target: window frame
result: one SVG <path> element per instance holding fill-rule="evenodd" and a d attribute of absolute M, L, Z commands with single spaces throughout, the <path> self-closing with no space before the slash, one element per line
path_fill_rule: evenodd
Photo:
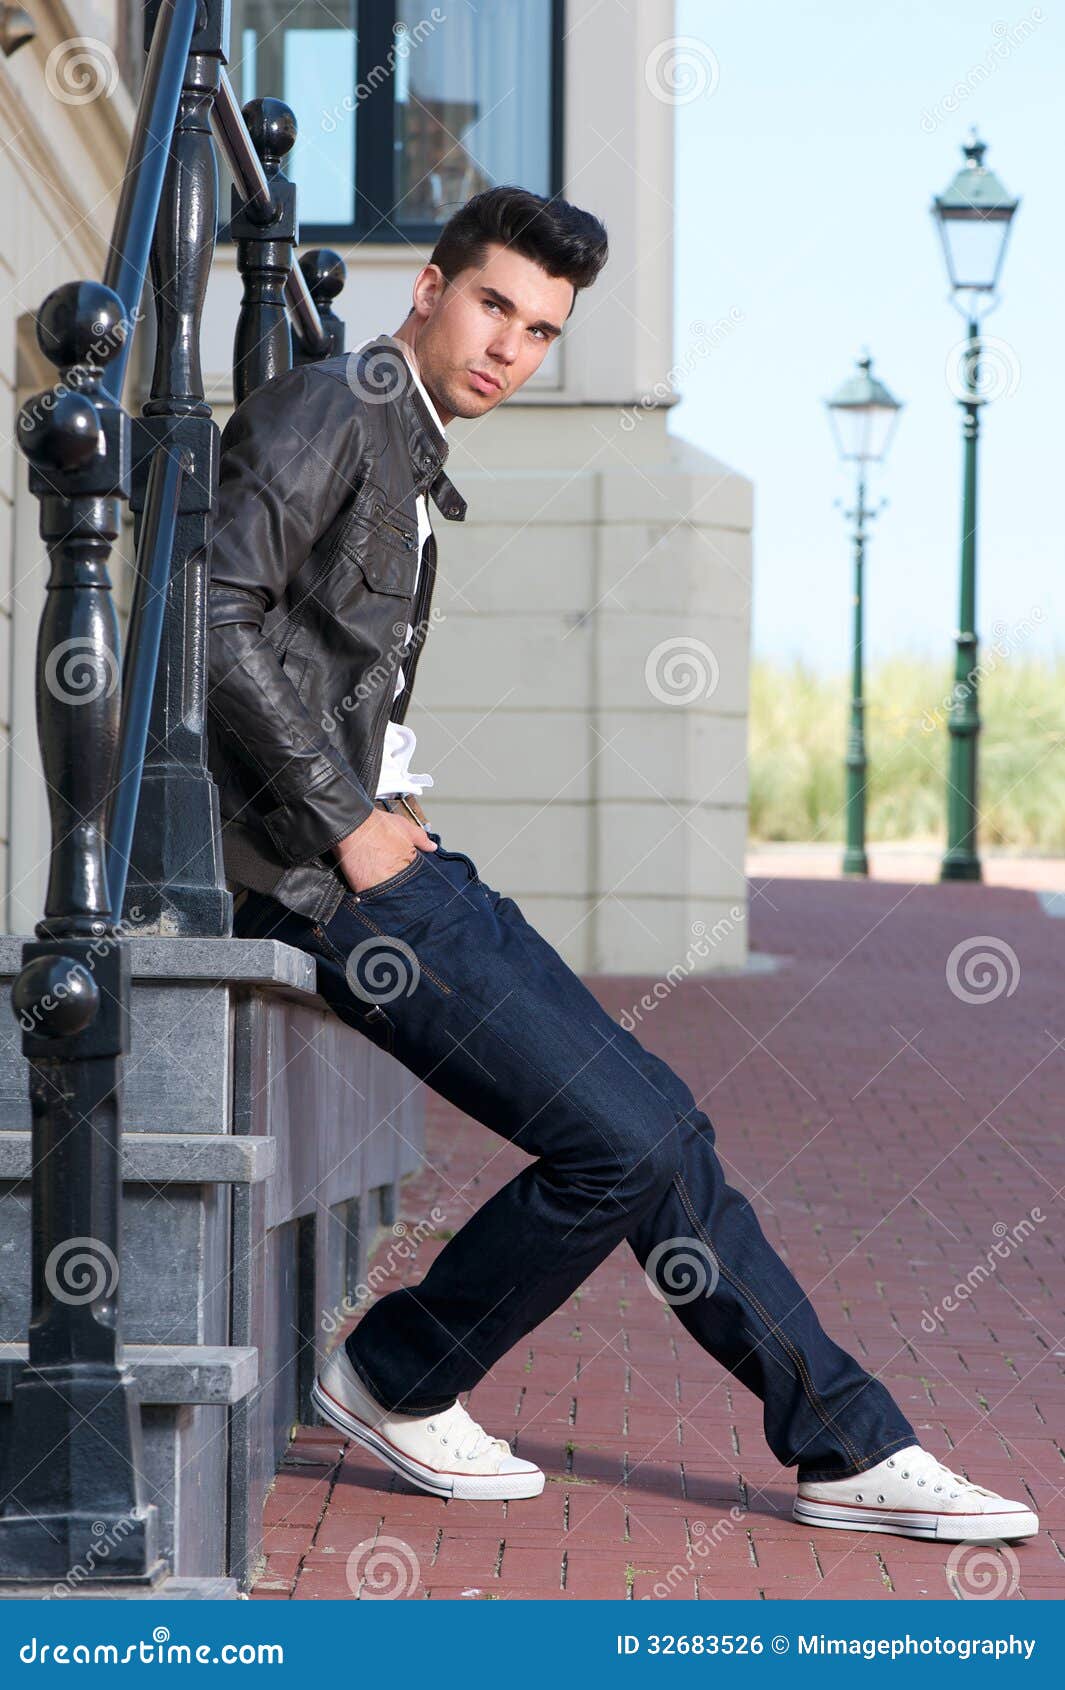
<path fill-rule="evenodd" d="M 299 244 L 336 247 L 364 245 L 434 245 L 444 224 L 436 222 L 395 223 L 390 211 L 383 217 L 368 209 L 376 205 L 391 207 L 393 187 L 394 79 L 389 77 L 389 100 L 384 108 L 372 99 L 358 103 L 355 115 L 355 222 L 347 224 L 299 222 Z M 565 33 L 565 0 L 550 0 L 550 66 L 548 95 L 549 195 L 553 197 L 562 193 L 563 175 Z M 387 62 L 396 22 L 397 4 L 373 0 L 358 28 L 356 75 L 357 85 L 367 80 L 374 69 Z M 219 243 L 231 243 L 226 216 L 218 232 Z"/>

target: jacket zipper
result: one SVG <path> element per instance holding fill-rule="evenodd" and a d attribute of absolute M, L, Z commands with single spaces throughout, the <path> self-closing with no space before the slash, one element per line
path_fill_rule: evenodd
<path fill-rule="evenodd" d="M 415 631 L 410 646 L 400 659 L 398 665 L 404 669 L 404 686 L 400 694 L 389 702 L 387 694 L 370 738 L 368 753 L 359 776 L 361 784 L 365 787 L 371 769 L 379 759 L 389 720 L 401 724 L 405 717 L 407 705 L 412 692 L 414 677 L 421 648 L 424 643 L 424 618 L 431 597 L 436 570 L 436 537 L 430 532 L 425 548 L 424 566 L 420 571 L 418 587 L 412 608 L 411 619 Z M 394 680 L 394 671 L 389 680 Z"/>
<path fill-rule="evenodd" d="M 416 543 L 416 536 L 412 536 L 409 530 L 398 525 L 381 515 L 378 522 L 379 527 L 387 528 L 403 540 L 407 549 L 412 549 Z"/>
<path fill-rule="evenodd" d="M 421 572 L 413 609 L 412 620 L 414 632 L 409 650 L 403 661 L 404 675 L 404 688 L 393 703 L 391 719 L 398 724 L 403 724 L 412 692 L 419 658 L 426 637 L 425 618 L 431 599 L 435 581 L 437 553 L 435 536 L 431 532 L 426 542 L 424 566 Z"/>

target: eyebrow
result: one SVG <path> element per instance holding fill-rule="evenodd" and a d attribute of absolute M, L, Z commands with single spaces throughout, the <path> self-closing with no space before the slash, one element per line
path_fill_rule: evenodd
<path fill-rule="evenodd" d="M 505 309 L 512 312 L 516 309 L 514 302 L 494 288 L 482 283 L 482 293 L 501 305 Z M 537 322 L 527 325 L 531 328 L 543 329 L 556 336 L 561 334 L 562 327 L 545 319 L 541 319 Z"/>

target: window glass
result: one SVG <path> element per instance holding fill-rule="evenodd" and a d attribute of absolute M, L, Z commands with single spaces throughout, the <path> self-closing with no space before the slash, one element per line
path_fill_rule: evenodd
<path fill-rule="evenodd" d="M 550 84 L 551 0 L 467 0 L 436 24 L 418 0 L 399 0 L 397 7 L 397 72 L 395 92 L 395 221 L 402 223 L 442 223 L 473 194 L 495 184 L 516 183 L 541 194 L 550 193 Z"/>
<path fill-rule="evenodd" d="M 286 174 L 298 184 L 298 212 L 301 225 L 323 223 L 351 226 L 355 218 L 355 89 L 357 78 L 356 0 L 330 0 L 329 6 L 310 0 L 236 0 L 232 8 L 229 73 L 241 105 L 253 98 L 271 95 L 285 101 L 296 113 L 298 142 L 285 163 Z"/>

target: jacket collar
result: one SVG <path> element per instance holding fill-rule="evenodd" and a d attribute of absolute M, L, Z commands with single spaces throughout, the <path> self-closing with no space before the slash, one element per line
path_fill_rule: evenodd
<path fill-rule="evenodd" d="M 465 520 L 467 502 L 444 471 L 443 466 L 449 451 L 449 444 L 432 417 L 414 379 L 403 341 L 389 334 L 381 334 L 364 343 L 356 352 L 360 375 L 366 359 L 383 351 L 390 352 L 402 362 L 401 380 L 397 382 L 393 397 L 403 416 L 416 494 L 427 490 L 440 512 L 447 520 Z"/>

